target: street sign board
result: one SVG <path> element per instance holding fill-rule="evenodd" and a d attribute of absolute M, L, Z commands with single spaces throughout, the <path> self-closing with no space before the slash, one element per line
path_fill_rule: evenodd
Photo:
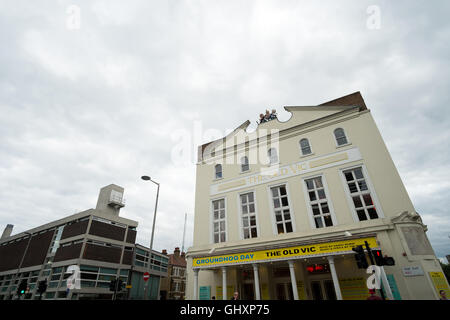
<path fill-rule="evenodd" d="M 143 280 L 146 281 L 148 281 L 149 277 L 150 276 L 148 272 L 145 272 L 143 276 Z"/>

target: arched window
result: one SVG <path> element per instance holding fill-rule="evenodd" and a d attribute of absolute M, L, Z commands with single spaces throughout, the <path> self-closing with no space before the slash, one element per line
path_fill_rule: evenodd
<path fill-rule="evenodd" d="M 348 141 L 344 131 L 342 128 L 338 128 L 334 130 L 334 134 L 336 139 L 336 142 L 338 146 L 344 145 L 348 143 Z"/>
<path fill-rule="evenodd" d="M 218 179 L 222 178 L 222 166 L 221 164 L 217 164 L 215 167 L 215 178 Z"/>
<path fill-rule="evenodd" d="M 300 140 L 300 146 L 302 154 L 302 155 L 306 155 L 311 154 L 311 148 L 308 139 L 305 138 Z"/>
<path fill-rule="evenodd" d="M 249 170 L 249 167 L 248 158 L 249 157 L 245 156 L 241 158 L 241 172 L 244 172 Z"/>
<path fill-rule="evenodd" d="M 277 149 L 275 148 L 271 148 L 268 150 L 269 164 L 274 164 L 278 163 L 278 158 Z"/>

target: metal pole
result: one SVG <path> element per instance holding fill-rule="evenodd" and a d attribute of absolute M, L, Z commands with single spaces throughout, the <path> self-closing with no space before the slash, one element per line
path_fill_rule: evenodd
<path fill-rule="evenodd" d="M 372 265 L 376 265 L 374 261 L 374 259 L 372 255 L 372 253 L 370 249 L 369 245 L 367 241 L 365 241 L 365 245 L 369 255 L 370 260 Z M 382 289 L 380 289 L 380 293 L 383 300 L 385 300 L 385 296 Z"/>
<path fill-rule="evenodd" d="M 149 271 L 149 279 L 146 285 L 146 287 L 149 287 L 148 294 L 145 298 L 147 299 L 147 297 L 150 298 L 151 293 L 152 285 L 150 277 L 151 273 L 152 251 L 154 235 L 154 231 L 156 219 L 157 207 L 158 206 L 159 190 L 160 184 L 152 180 L 149 181 L 151 181 L 156 184 L 157 184 L 157 193 L 155 207 L 154 213 L 152 230 L 150 246 L 149 259 L 148 269 Z M 148 286 L 148 282 L 150 282 L 150 285 Z"/>
<path fill-rule="evenodd" d="M 20 270 L 24 260 L 26 254 L 32 237 L 32 234 L 28 232 L 23 232 L 26 234 L 30 236 L 26 247 L 20 263 L 18 269 L 17 274 L 15 279 L 18 279 L 19 277 Z M 20 284 L 19 282 L 18 285 Z M 20 295 L 19 298 L 20 300 Z"/>

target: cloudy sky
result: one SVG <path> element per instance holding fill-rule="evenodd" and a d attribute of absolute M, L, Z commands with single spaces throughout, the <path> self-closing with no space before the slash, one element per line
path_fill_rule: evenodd
<path fill-rule="evenodd" d="M 249 119 L 254 124 L 260 112 L 269 107 L 278 108 L 281 120 L 289 118 L 289 114 L 281 108 L 286 105 L 314 105 L 357 91 L 361 92 L 381 132 L 415 207 L 429 228 L 428 235 L 438 257 L 450 254 L 450 220 L 447 205 L 450 201 L 450 114 L 449 110 L 450 28 L 448 1 L 369 1 L 356 0 L 324 1 L 234 1 L 198 0 L 120 1 L 104 0 L 76 1 L 0 1 L 0 229 L 9 223 L 15 225 L 14 234 L 95 206 L 100 188 L 113 182 L 125 188 L 126 206 L 120 215 L 139 221 L 138 243 L 149 245 L 156 190 L 155 185 L 140 180 L 141 175 L 149 175 L 161 184 L 154 248 L 171 250 L 182 245 L 184 214 L 188 213 L 185 249 L 192 245 L 196 146 L 212 139 L 213 128 L 224 134 Z M 175 157 L 180 140 L 190 146 L 182 159 Z"/>

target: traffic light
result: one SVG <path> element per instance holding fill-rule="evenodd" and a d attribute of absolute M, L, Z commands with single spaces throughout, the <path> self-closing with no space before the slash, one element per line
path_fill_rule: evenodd
<path fill-rule="evenodd" d="M 382 266 L 386 265 L 387 266 L 391 266 L 395 265 L 395 260 L 391 257 L 386 257 L 388 256 L 383 257 L 382 252 L 381 250 L 372 250 L 372 253 L 375 259 L 376 265 L 378 266 Z"/>
<path fill-rule="evenodd" d="M 38 288 L 37 292 L 41 295 L 46 292 L 47 286 L 47 280 L 45 279 L 46 280 L 39 281 Z"/>
<path fill-rule="evenodd" d="M 355 257 L 355 259 L 357 263 L 358 268 L 363 269 L 367 269 L 368 267 L 368 265 L 364 249 L 362 245 L 360 245 L 352 249 L 352 251 L 356 252 Z"/>
<path fill-rule="evenodd" d="M 384 258 L 383 258 L 381 250 L 372 250 L 372 253 L 375 260 L 376 265 L 379 266 L 383 266 L 385 263 Z"/>
<path fill-rule="evenodd" d="M 116 290 L 117 279 L 113 279 L 112 281 L 111 279 L 110 286 L 110 291 L 111 291 L 115 292 Z"/>
<path fill-rule="evenodd" d="M 122 280 L 120 279 L 118 280 L 117 291 L 121 291 L 123 290 L 123 286 L 124 284 Z"/>
<path fill-rule="evenodd" d="M 22 280 L 19 285 L 17 289 L 17 294 L 19 297 L 23 294 L 24 294 L 27 288 L 27 280 Z"/>

